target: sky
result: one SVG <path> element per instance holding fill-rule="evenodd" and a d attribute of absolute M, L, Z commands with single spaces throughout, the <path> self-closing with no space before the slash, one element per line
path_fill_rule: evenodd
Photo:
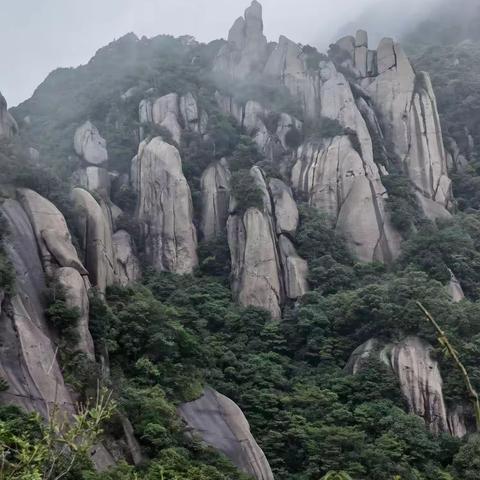
<path fill-rule="evenodd" d="M 227 36 L 230 27 L 238 16 L 242 15 L 251 0 L 5 0 L 0 1 L 0 89 L 10 106 L 14 106 L 31 96 L 34 90 L 52 70 L 58 67 L 73 67 L 87 63 L 98 49 L 125 34 L 131 32 L 149 37 L 160 34 L 191 35 L 204 42 Z M 262 0 L 265 33 L 269 40 L 277 40 L 281 33 L 297 42 L 313 44 L 323 50 L 342 33 L 357 27 L 371 29 L 375 42 L 383 35 L 397 36 L 421 17 L 433 0 L 319 0 Z"/>

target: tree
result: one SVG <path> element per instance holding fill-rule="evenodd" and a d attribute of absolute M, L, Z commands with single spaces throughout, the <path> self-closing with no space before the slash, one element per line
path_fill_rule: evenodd
<path fill-rule="evenodd" d="M 116 408 L 116 404 L 111 397 L 111 393 L 104 390 L 98 390 L 94 405 L 79 405 L 77 414 L 70 415 L 55 405 L 49 415 L 47 422 L 44 426 L 38 414 L 33 415 L 30 419 L 30 429 L 17 429 L 12 427 L 12 423 L 5 421 L 0 421 L 0 478 L 7 480 L 59 480 L 69 474 L 78 462 L 87 457 L 90 451 L 102 434 L 102 424 L 112 416 Z"/>

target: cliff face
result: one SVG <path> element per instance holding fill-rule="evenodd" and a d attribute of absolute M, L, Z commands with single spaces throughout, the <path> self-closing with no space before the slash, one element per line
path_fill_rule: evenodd
<path fill-rule="evenodd" d="M 215 55 L 212 68 L 215 78 L 226 79 L 233 87 L 268 81 L 296 103 L 296 111 L 280 111 L 265 98 L 242 98 L 222 88 L 222 82 L 197 86 L 199 91 L 169 82 L 159 88 L 132 87 L 118 98 L 139 113 L 128 125 L 128 134 L 135 138 L 136 157 L 111 149 L 108 132 L 97 120 L 75 125 L 70 154 L 78 163 L 70 184 L 78 252 L 63 216 L 55 205 L 31 189 L 15 189 L 0 206 L 12 233 L 5 246 L 13 265 L 18 288 L 13 295 L 0 292 L 1 327 L 0 374 L 11 387 L 0 399 L 46 414 L 48 405 L 57 400 L 71 414 L 74 401 L 65 383 L 56 352 L 56 333 L 46 321 L 43 292 L 53 281 L 64 289 L 67 306 L 79 309 L 77 350 L 95 362 L 94 344 L 89 329 L 89 294 L 93 287 L 103 296 L 111 285 L 127 286 L 140 280 L 144 265 L 159 271 L 191 276 L 199 266 L 198 242 L 227 239 L 231 265 L 230 283 L 234 299 L 243 307 L 252 306 L 264 309 L 278 322 L 286 308 L 296 312 L 299 301 L 309 290 L 309 264 L 298 254 L 299 204 L 303 202 L 326 215 L 328 224 L 343 236 L 356 262 L 379 262 L 390 265 L 399 257 L 404 236 L 392 225 L 386 177 L 396 174 L 407 178 L 424 216 L 431 220 L 450 218 L 454 200 L 447 168 L 448 161 L 459 170 L 465 162 L 455 145 L 449 145 L 449 158 L 445 151 L 435 96 L 427 73 L 416 73 L 401 47 L 390 39 L 383 39 L 376 50 L 370 50 L 366 31 L 337 41 L 330 56 L 315 54 L 283 36 L 271 45 L 263 34 L 262 6 L 255 0 L 229 31 L 228 40 Z M 389 343 L 373 338 L 353 352 L 347 370 L 357 374 L 366 358 L 376 354 L 396 376 L 411 412 L 423 418 L 431 432 L 466 435 L 466 407 L 446 408 L 441 374 L 430 345 L 419 337 L 411 336 Z M 190 430 L 210 446 L 222 452 L 243 471 L 257 479 L 274 479 L 268 461 L 253 437 L 246 418 L 237 405 L 213 389 L 206 387 L 200 399 L 181 405 L 178 410 Z M 248 137 L 262 161 L 247 158 L 246 176 L 261 200 L 245 208 L 232 183 L 239 169 L 234 155 L 216 154 L 221 141 L 209 127 L 220 118 L 225 131 Z M 0 137 L 12 137 L 18 128 L 0 94 Z M 197 163 L 185 165 L 192 139 L 211 148 Z M 126 417 L 121 420 L 134 457 L 141 461 L 132 427 Z M 462 288 L 453 274 L 447 289 L 453 302 L 464 300 Z M 129 166 L 120 174 L 110 166 L 120 158 Z M 119 191 L 131 200 L 131 212 L 118 201 Z M 199 97 L 203 89 L 208 90 L 208 101 Z"/>

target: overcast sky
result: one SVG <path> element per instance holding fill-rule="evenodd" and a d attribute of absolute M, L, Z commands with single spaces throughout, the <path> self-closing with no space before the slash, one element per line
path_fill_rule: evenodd
<path fill-rule="evenodd" d="M 0 0 L 1 17 L 0 22 L 0 89 L 11 107 L 28 98 L 51 70 L 58 67 L 78 66 L 87 62 L 99 48 L 128 32 L 132 31 L 139 35 L 154 36 L 162 33 L 176 35 L 190 34 L 203 42 L 225 37 L 233 21 L 242 13 L 251 0 Z M 351 22 L 374 31 L 375 42 L 382 35 L 398 36 L 401 29 L 405 28 L 418 19 L 419 11 L 434 0 L 321 0 L 263 0 L 265 32 L 269 40 L 276 40 L 281 33 L 298 42 L 313 44 L 323 49 Z"/>

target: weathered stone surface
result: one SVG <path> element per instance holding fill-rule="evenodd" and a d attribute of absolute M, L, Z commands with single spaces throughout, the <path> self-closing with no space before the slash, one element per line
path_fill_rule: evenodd
<path fill-rule="evenodd" d="M 79 318 L 76 330 L 78 335 L 78 342 L 76 346 L 77 350 L 85 354 L 93 361 L 95 361 L 94 346 L 93 341 L 89 329 L 89 302 L 88 293 L 89 281 L 85 286 L 85 279 L 81 276 L 77 270 L 70 267 L 65 267 L 57 270 L 55 274 L 55 279 L 64 291 L 65 295 L 66 303 L 69 308 L 77 308 L 79 313 Z"/>
<path fill-rule="evenodd" d="M 377 53 L 377 66 L 379 74 L 367 88 L 379 117 L 386 141 L 390 143 L 401 164 L 419 194 L 427 200 L 421 200 L 426 216 L 433 220 L 441 216 L 448 216 L 448 210 L 451 206 L 452 200 L 451 182 L 447 170 L 447 158 L 443 143 L 442 132 L 435 97 L 429 76 L 423 72 L 416 74 L 401 47 L 390 39 L 385 39 L 380 42 Z M 432 202 L 438 204 L 440 208 L 435 207 Z"/>
<path fill-rule="evenodd" d="M 460 283 L 452 271 L 450 270 L 451 279 L 447 287 L 447 290 L 453 302 L 457 303 L 465 299 L 465 296 L 462 287 Z"/>
<path fill-rule="evenodd" d="M 308 71 L 304 56 L 301 47 L 297 44 L 285 37 L 281 36 L 277 45 L 270 55 L 264 69 L 264 74 L 281 80 L 294 97 L 298 98 L 308 119 L 313 119 L 317 118 L 320 112 L 320 81 L 318 75 Z"/>
<path fill-rule="evenodd" d="M 326 213 L 336 225 L 338 230 L 345 236 L 350 249 L 361 261 L 376 261 L 391 262 L 399 253 L 401 239 L 389 224 L 384 205 L 384 191 L 380 191 L 379 184 L 365 170 L 365 164 L 347 136 L 340 136 L 329 140 L 324 147 L 309 142 L 299 149 L 297 162 L 292 171 L 292 184 L 297 191 L 307 194 L 310 205 Z"/>
<path fill-rule="evenodd" d="M 282 181 L 276 178 L 269 179 L 269 188 L 274 207 L 277 234 L 286 233 L 293 235 L 298 227 L 299 219 L 299 214 L 297 205 L 293 197 L 291 189 Z"/>
<path fill-rule="evenodd" d="M 106 217 L 104 210 L 91 194 L 82 188 L 74 188 L 72 192 L 72 196 L 77 213 L 75 219 L 80 237 L 80 242 L 85 264 L 89 273 L 92 284 L 102 292 L 105 292 L 107 286 L 115 284 L 115 260 L 112 242 L 112 225 L 110 219 Z"/>
<path fill-rule="evenodd" d="M 8 111 L 7 107 L 7 103 L 5 99 L 0 92 L 0 137 L 5 137 L 10 138 L 18 132 L 18 126 L 15 120 Z"/>
<path fill-rule="evenodd" d="M 76 154 L 90 164 L 97 165 L 101 165 L 108 161 L 108 155 L 106 141 L 101 136 L 97 128 L 89 121 L 88 121 L 76 129 L 74 140 L 74 146 Z"/>
<path fill-rule="evenodd" d="M 113 242 L 114 256 L 116 260 L 116 278 L 118 283 L 123 286 L 126 286 L 139 280 L 141 276 L 141 270 L 139 262 L 136 256 L 133 241 L 129 233 L 124 230 L 118 230 L 113 236 Z"/>
<path fill-rule="evenodd" d="M 204 112 L 200 112 L 197 102 L 193 94 L 190 92 L 180 98 L 180 110 L 185 128 L 202 134 L 206 133 L 206 129 L 208 122 L 208 115 Z"/>
<path fill-rule="evenodd" d="M 93 192 L 97 192 L 107 198 L 110 194 L 111 182 L 111 177 L 107 169 L 99 167 L 90 166 L 86 168 L 76 171 L 73 178 L 74 184 L 75 184 Z"/>
<path fill-rule="evenodd" d="M 280 263 L 277 252 L 275 234 L 269 214 L 254 208 L 250 208 L 242 215 L 231 215 L 227 223 L 228 241 L 231 255 L 232 267 L 232 289 L 239 303 L 244 306 L 254 306 L 266 309 L 271 313 L 273 318 L 280 319 L 281 311 L 280 306 L 283 302 L 282 293 L 282 285 Z"/>
<path fill-rule="evenodd" d="M 376 355 L 393 370 L 399 381 L 402 393 L 407 401 L 411 412 L 423 418 L 431 431 L 435 433 L 448 432 L 447 413 L 443 396 L 442 385 L 443 384 L 437 361 L 431 357 L 432 347 L 425 341 L 417 337 L 407 337 L 400 342 L 386 344 L 378 340 L 373 339 L 360 346 L 353 354 L 347 366 L 348 371 L 355 373 L 362 367 L 362 362 L 372 355 Z"/>
<path fill-rule="evenodd" d="M 354 60 L 356 69 L 359 71 L 362 77 L 367 77 L 367 67 L 368 45 L 368 35 L 366 31 L 362 30 L 358 30 L 356 34 L 355 41 L 355 47 Z"/>
<path fill-rule="evenodd" d="M 258 480 L 273 480 L 273 475 L 265 455 L 251 434 L 248 422 L 240 408 L 231 400 L 212 389 L 207 387 L 200 398 L 195 401 L 183 404 L 178 409 L 179 413 L 187 424 L 188 430 L 191 434 L 197 435 L 207 444 L 226 455 L 240 470 Z"/>
<path fill-rule="evenodd" d="M 132 180 L 138 195 L 137 217 L 140 222 L 145 243 L 145 253 L 150 265 L 160 271 L 168 271 L 181 274 L 191 273 L 198 262 L 196 250 L 197 244 L 196 231 L 192 221 L 193 210 L 190 189 L 182 171 L 182 164 L 179 152 L 176 148 L 163 141 L 159 136 L 149 142 L 145 141 L 140 145 L 138 154 L 132 163 Z"/>
<path fill-rule="evenodd" d="M 450 432 L 452 435 L 458 438 L 462 438 L 474 430 L 469 428 L 469 423 L 467 419 L 472 419 L 474 416 L 471 408 L 467 406 L 463 405 L 458 405 L 450 409 L 449 408 L 447 419 Z"/>
<path fill-rule="evenodd" d="M 261 71 L 266 60 L 267 54 L 267 40 L 263 33 L 262 6 L 255 0 L 251 4 L 249 8 L 246 9 L 244 19 L 237 19 L 229 33 L 227 44 L 223 46 L 217 55 L 214 62 L 214 71 L 231 79 L 246 79 L 251 73 Z"/>
<path fill-rule="evenodd" d="M 46 288 L 45 277 L 38 251 L 36 236 L 27 215 L 20 204 L 13 200 L 6 200 L 2 205 L 1 209 L 7 221 L 10 233 L 6 243 L 6 250 L 15 270 L 16 280 L 16 293 L 9 301 L 8 308 L 3 309 L 0 324 L 0 337 L 2 341 L 0 352 L 0 375 L 8 382 L 9 390 L 0 394 L 0 400 L 4 403 L 15 404 L 29 411 L 36 411 L 46 417 L 48 409 L 55 401 L 61 409 L 69 412 L 73 411 L 73 401 L 65 385 L 56 357 L 55 346 L 50 339 L 50 332 L 44 316 L 43 292 Z"/>
<path fill-rule="evenodd" d="M 294 300 L 303 296 L 308 290 L 308 284 L 307 280 L 308 274 L 308 263 L 298 255 L 292 242 L 284 235 L 280 235 L 278 242 L 283 272 L 285 290 L 286 296 L 290 299 Z"/>
<path fill-rule="evenodd" d="M 216 237 L 225 232 L 230 199 L 230 178 L 231 176 L 226 159 L 222 160 L 209 166 L 202 175 L 201 182 L 202 204 L 202 213 L 200 229 L 205 240 L 209 240 Z"/>
<path fill-rule="evenodd" d="M 35 233 L 42 261 L 43 266 L 47 274 L 51 275 L 57 267 L 73 267 L 81 274 L 86 276 L 87 272 L 79 259 L 71 240 L 71 236 L 64 218 L 61 212 L 50 202 L 32 190 L 24 189 L 17 189 L 17 196 L 18 200 L 27 214 Z"/>

